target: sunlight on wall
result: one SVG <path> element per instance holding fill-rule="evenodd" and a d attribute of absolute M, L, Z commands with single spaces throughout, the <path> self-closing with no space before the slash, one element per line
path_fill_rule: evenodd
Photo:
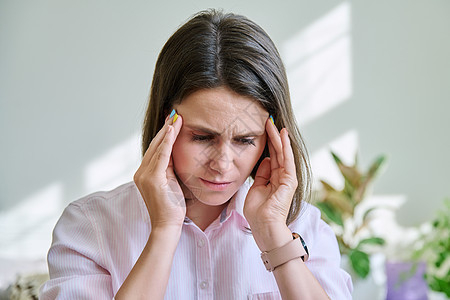
<path fill-rule="evenodd" d="M 84 179 L 85 193 L 87 194 L 101 190 L 109 190 L 114 188 L 133 179 L 133 176 L 140 164 L 141 158 L 140 147 L 140 134 L 134 134 L 128 139 L 113 148 L 100 157 L 89 163 L 86 167 L 84 173 Z"/>
<path fill-rule="evenodd" d="M 302 126 L 319 117 L 348 99 L 352 95 L 351 52 L 351 27 L 350 18 L 351 8 L 349 3 L 344 2 L 306 28 L 302 30 L 282 45 L 281 52 L 287 71 L 290 87 L 293 108 L 296 113 L 297 119 Z"/>
<path fill-rule="evenodd" d="M 347 2 L 343 2 L 299 32 L 282 45 L 281 53 L 286 66 L 290 87 L 293 108 L 299 124 L 303 126 L 320 118 L 326 113 L 349 100 L 353 94 L 352 81 L 351 25 L 351 5 Z M 353 162 L 359 146 L 358 133 L 354 128 L 348 132 L 344 132 L 311 155 L 311 164 L 314 176 L 314 186 L 317 186 L 318 179 L 324 179 L 338 188 L 344 185 L 343 179 L 330 154 L 331 148 L 347 163 Z"/>
<path fill-rule="evenodd" d="M 61 183 L 55 182 L 21 202 L 15 207 L 7 211 L 0 212 L 0 258 L 29 260 L 45 258 L 51 242 L 51 233 L 61 213 L 62 209 L 61 205 L 63 196 L 63 187 Z"/>

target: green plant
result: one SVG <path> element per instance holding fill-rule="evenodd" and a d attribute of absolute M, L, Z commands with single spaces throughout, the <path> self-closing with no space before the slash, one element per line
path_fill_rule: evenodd
<path fill-rule="evenodd" d="M 445 293 L 447 297 L 450 297 L 450 199 L 446 199 L 444 202 L 444 209 L 438 211 L 437 215 L 431 224 L 431 231 L 422 234 L 419 239 L 420 243 L 419 248 L 413 255 L 414 260 L 418 261 L 420 260 L 425 261 L 427 267 L 425 277 L 430 288 L 435 291 Z"/>
<path fill-rule="evenodd" d="M 315 192 L 315 204 L 321 210 L 324 221 L 331 225 L 335 232 L 338 242 L 341 254 L 348 255 L 352 268 L 357 275 L 364 278 L 370 273 L 370 259 L 369 255 L 374 246 L 380 246 L 385 243 L 384 239 L 373 235 L 367 232 L 371 213 L 379 207 L 371 207 L 363 210 L 358 218 L 355 213 L 359 208 L 366 196 L 368 189 L 386 160 L 384 155 L 380 156 L 373 162 L 368 171 L 364 173 L 359 170 L 357 155 L 353 165 L 346 165 L 342 161 L 335 153 L 330 152 L 344 179 L 344 188 L 339 190 L 335 188 L 323 180 L 319 180 L 322 184 L 322 189 Z M 359 238 L 364 231 L 365 234 L 364 238 Z"/>

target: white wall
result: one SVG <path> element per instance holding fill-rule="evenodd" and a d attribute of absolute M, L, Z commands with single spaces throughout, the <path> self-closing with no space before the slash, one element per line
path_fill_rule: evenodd
<path fill-rule="evenodd" d="M 51 230 L 63 208 L 69 202 L 97 189 L 106 189 L 131 179 L 139 161 L 140 146 L 139 135 L 155 61 L 161 47 L 170 34 L 193 13 L 209 7 L 218 7 L 246 15 L 261 25 L 271 35 L 286 61 L 297 116 L 310 150 L 317 177 L 332 176 L 336 171 L 330 168 L 331 161 L 324 151 L 332 144 L 346 159 L 357 146 L 364 167 L 379 153 L 389 154 L 389 165 L 374 187 L 374 193 L 382 195 L 400 195 L 408 199 L 398 214 L 399 222 L 405 225 L 414 225 L 430 219 L 445 196 L 450 196 L 449 179 L 450 119 L 450 2 L 446 0 L 412 1 L 197 1 L 193 4 L 186 1 L 95 1 L 22 1 L 0 0 L 0 249 L 0 258 L 12 259 L 20 257 L 42 258 L 49 246 Z"/>

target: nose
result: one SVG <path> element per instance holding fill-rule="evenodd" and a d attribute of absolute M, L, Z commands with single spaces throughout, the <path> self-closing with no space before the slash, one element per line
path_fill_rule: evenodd
<path fill-rule="evenodd" d="M 226 142 L 222 141 L 211 146 L 209 156 L 209 160 L 208 164 L 210 169 L 219 173 L 222 174 L 226 173 L 231 167 L 233 160 L 233 152 L 229 145 Z"/>

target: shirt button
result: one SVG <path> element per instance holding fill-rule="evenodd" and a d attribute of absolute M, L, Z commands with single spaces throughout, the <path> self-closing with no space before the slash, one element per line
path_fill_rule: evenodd
<path fill-rule="evenodd" d="M 202 248 L 205 244 L 205 243 L 204 239 L 200 239 L 197 244 L 199 248 Z"/>
<path fill-rule="evenodd" d="M 200 288 L 202 289 L 206 289 L 208 286 L 208 282 L 206 281 L 202 281 L 200 284 Z"/>

